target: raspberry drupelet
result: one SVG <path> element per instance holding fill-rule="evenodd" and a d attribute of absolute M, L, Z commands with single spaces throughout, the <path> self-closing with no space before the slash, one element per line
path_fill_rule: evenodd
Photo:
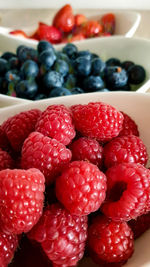
<path fill-rule="evenodd" d="M 130 116 L 123 112 L 120 112 L 123 114 L 124 118 L 122 129 L 119 134 L 119 136 L 130 135 L 140 136 L 139 135 L 138 127 L 136 123 Z"/>

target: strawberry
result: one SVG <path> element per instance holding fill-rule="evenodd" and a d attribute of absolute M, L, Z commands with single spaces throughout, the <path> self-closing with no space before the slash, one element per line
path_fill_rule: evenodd
<path fill-rule="evenodd" d="M 101 22 L 102 26 L 103 24 L 104 32 L 109 33 L 112 35 L 113 33 L 114 35 L 115 27 L 115 15 L 111 13 L 109 13 L 107 14 L 103 16 L 102 15 Z"/>
<path fill-rule="evenodd" d="M 77 33 L 79 34 L 75 34 L 69 37 L 68 38 L 68 42 L 72 42 L 79 41 L 85 39 L 85 36 L 81 33 Z"/>
<path fill-rule="evenodd" d="M 37 33 L 38 35 L 39 40 L 45 40 L 50 42 L 54 44 L 62 42 L 61 41 L 62 37 L 61 33 L 56 27 L 52 26 L 50 26 L 46 24 L 40 22 L 39 25 Z"/>
<path fill-rule="evenodd" d="M 87 21 L 83 27 L 83 34 L 88 38 L 99 36 L 102 32 L 103 31 L 103 27 L 102 26 L 98 21 L 90 20 L 91 21 Z"/>
<path fill-rule="evenodd" d="M 78 26 L 79 26 L 85 23 L 86 21 L 87 23 L 87 17 L 86 19 L 85 15 L 81 14 L 77 14 L 77 16 L 76 14 L 74 18 L 75 20 L 75 25 Z"/>
<path fill-rule="evenodd" d="M 73 28 L 75 24 L 75 21 L 72 8 L 68 3 L 67 5 L 66 5 L 59 10 L 56 14 L 53 20 L 53 26 L 54 26 L 60 30 L 64 32 L 70 32 Z"/>
<path fill-rule="evenodd" d="M 15 31 L 10 31 L 9 33 L 16 36 L 21 37 L 28 38 L 27 34 L 23 31 L 21 30 L 13 30 Z"/>

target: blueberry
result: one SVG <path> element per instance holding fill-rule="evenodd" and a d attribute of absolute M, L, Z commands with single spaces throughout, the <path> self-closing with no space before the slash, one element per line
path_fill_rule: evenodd
<path fill-rule="evenodd" d="M 79 87 L 75 87 L 70 90 L 72 94 L 80 94 L 85 93 L 84 90 Z"/>
<path fill-rule="evenodd" d="M 128 80 L 128 76 L 126 71 L 120 67 L 107 67 L 105 70 L 105 77 L 106 87 L 107 85 L 108 89 L 113 90 L 118 90 L 125 86 L 127 84 Z"/>
<path fill-rule="evenodd" d="M 87 58 L 89 60 L 93 59 L 92 58 L 92 55 L 89 51 L 85 50 L 83 51 L 79 51 L 76 56 L 77 57 L 82 57 L 80 56 Z"/>
<path fill-rule="evenodd" d="M 57 58 L 65 61 L 68 63 L 70 62 L 70 60 L 68 56 L 66 56 L 68 55 L 62 52 L 58 51 L 56 54 Z"/>
<path fill-rule="evenodd" d="M 146 78 L 146 74 L 145 70 L 142 66 L 138 65 L 133 65 L 135 66 L 131 66 L 128 71 L 129 79 L 129 83 L 134 84 L 138 84 L 142 83 L 145 79 Z"/>
<path fill-rule="evenodd" d="M 124 61 L 123 63 L 122 61 L 121 67 L 122 65 L 122 69 L 123 67 L 127 72 L 129 68 L 135 64 L 131 61 Z"/>
<path fill-rule="evenodd" d="M 47 51 L 43 51 L 39 56 L 39 61 L 42 65 L 43 67 L 46 71 L 50 69 L 54 63 L 56 59 L 56 57 L 55 53 L 51 50 L 45 50 Z"/>
<path fill-rule="evenodd" d="M 104 88 L 97 91 L 98 92 L 110 92 L 110 90 L 106 88 Z"/>
<path fill-rule="evenodd" d="M 10 52 L 6 52 L 2 54 L 1 58 L 6 59 L 4 60 L 8 60 L 17 55 L 13 54 L 15 53 Z"/>
<path fill-rule="evenodd" d="M 17 82 L 21 79 L 20 78 L 18 74 L 17 70 L 10 70 L 5 73 L 5 77 L 4 77 L 7 82 L 11 82 L 12 81 Z"/>
<path fill-rule="evenodd" d="M 0 75 L 2 75 L 6 72 L 8 68 L 8 64 L 7 60 L 6 60 L 2 58 L 0 58 Z"/>
<path fill-rule="evenodd" d="M 68 74 L 69 70 L 69 67 L 66 61 L 59 59 L 57 61 L 56 59 L 54 66 L 53 65 L 53 70 L 57 71 L 58 72 L 64 77 Z"/>
<path fill-rule="evenodd" d="M 90 74 L 91 70 L 91 61 L 86 58 L 82 56 L 83 57 L 79 57 L 74 60 L 74 67 L 77 74 L 77 75 L 84 76 L 88 76 Z"/>
<path fill-rule="evenodd" d="M 104 88 L 104 82 L 100 76 L 94 76 L 92 75 L 90 76 L 86 78 L 85 77 L 84 84 L 84 90 L 88 92 L 93 92 Z"/>
<path fill-rule="evenodd" d="M 23 80 L 19 82 L 16 86 L 16 91 L 17 97 L 28 99 L 32 99 L 30 100 L 34 99 L 35 95 L 37 94 L 38 88 L 38 87 L 35 81 L 33 81 Z"/>
<path fill-rule="evenodd" d="M 39 100 L 47 98 L 48 97 L 44 94 L 41 93 L 37 94 L 34 98 L 34 100 Z"/>
<path fill-rule="evenodd" d="M 104 74 L 104 70 L 106 66 L 106 64 L 99 58 L 94 58 L 92 61 L 92 72 L 91 70 L 92 74 L 92 75 L 96 75 L 97 76 L 98 75 L 103 76 Z"/>
<path fill-rule="evenodd" d="M 100 56 L 94 53 L 92 53 L 92 59 L 96 58 L 100 58 L 98 57 Z"/>
<path fill-rule="evenodd" d="M 71 95 L 72 94 L 68 89 L 61 87 L 59 88 L 53 88 L 49 95 L 49 97 L 55 97 L 62 96 Z"/>
<path fill-rule="evenodd" d="M 64 86 L 65 88 L 70 89 L 74 88 L 76 86 L 76 82 L 77 82 L 76 78 L 73 74 L 69 74 L 65 79 Z"/>
<path fill-rule="evenodd" d="M 121 63 L 119 59 L 115 58 L 111 58 L 107 60 L 106 63 L 107 66 L 121 66 Z"/>
<path fill-rule="evenodd" d="M 78 51 L 77 47 L 73 44 L 71 43 L 69 43 L 66 45 L 65 46 L 62 50 L 63 53 L 67 54 L 67 55 L 69 58 L 73 58 L 73 60 L 76 56 Z"/>
<path fill-rule="evenodd" d="M 23 79 L 27 79 L 32 78 L 33 80 L 36 76 L 37 77 L 39 70 L 37 63 L 31 60 L 26 60 L 22 66 L 21 69 L 21 74 L 23 78 Z"/>
<path fill-rule="evenodd" d="M 43 78 L 43 83 L 44 85 L 47 89 L 56 87 L 60 87 L 62 86 L 64 81 L 63 76 L 59 73 L 55 71 L 50 71 L 46 73 Z"/>
<path fill-rule="evenodd" d="M 10 69 L 15 69 L 19 68 L 20 65 L 19 60 L 16 56 L 11 57 L 8 61 L 9 70 Z"/>
<path fill-rule="evenodd" d="M 19 46 L 21 47 L 18 47 L 17 51 L 17 55 L 20 61 L 23 62 L 28 59 L 30 59 L 34 61 L 37 61 L 37 50 L 33 48 L 24 46 Z"/>
<path fill-rule="evenodd" d="M 54 51 L 54 49 L 50 42 L 43 40 L 39 42 L 37 48 L 39 54 L 44 51 L 47 50 Z"/>
<path fill-rule="evenodd" d="M 0 77 L 0 93 L 3 94 L 7 94 L 8 90 L 8 82 L 6 82 L 6 80 L 4 78 Z"/>

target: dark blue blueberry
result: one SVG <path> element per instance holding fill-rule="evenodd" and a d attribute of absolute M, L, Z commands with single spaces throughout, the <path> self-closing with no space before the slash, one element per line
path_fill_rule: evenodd
<path fill-rule="evenodd" d="M 0 77 L 0 93 L 3 94 L 7 94 L 8 90 L 8 82 L 6 82 L 4 78 Z"/>
<path fill-rule="evenodd" d="M 50 42 L 43 40 L 41 40 L 38 44 L 37 49 L 39 54 L 44 51 L 47 50 L 53 51 L 54 53 L 54 49 Z"/>
<path fill-rule="evenodd" d="M 93 59 L 92 58 L 92 55 L 89 51 L 85 50 L 83 51 L 79 51 L 76 56 L 77 57 L 82 57 L 80 56 L 87 58 L 89 60 Z"/>
<path fill-rule="evenodd" d="M 57 71 L 58 72 L 64 77 L 68 74 L 69 70 L 69 67 L 66 61 L 59 59 L 57 61 L 56 59 L 54 66 L 53 65 L 53 70 Z"/>
<path fill-rule="evenodd" d="M 62 52 L 58 51 L 56 54 L 58 60 L 59 59 L 66 61 L 68 64 L 70 61 L 70 60 L 68 56 L 66 56 L 68 55 Z"/>
<path fill-rule="evenodd" d="M 138 84 L 142 83 L 145 79 L 146 78 L 146 74 L 145 70 L 142 66 L 138 65 L 133 65 L 135 66 L 132 66 L 128 69 L 129 83 L 134 84 Z"/>
<path fill-rule="evenodd" d="M 66 45 L 65 46 L 62 50 L 63 53 L 67 54 L 67 56 L 71 59 L 72 58 L 73 60 L 76 56 L 78 51 L 77 47 L 73 44 L 71 43 L 69 43 Z"/>
<path fill-rule="evenodd" d="M 7 60 L 6 60 L 2 58 L 0 58 L 0 75 L 2 75 L 6 72 L 8 68 L 8 64 Z"/>
<path fill-rule="evenodd" d="M 104 88 L 97 91 L 98 92 L 110 92 L 110 90 L 106 88 Z"/>
<path fill-rule="evenodd" d="M 72 94 L 81 94 L 85 93 L 84 90 L 79 87 L 75 87 L 70 90 Z"/>
<path fill-rule="evenodd" d="M 86 78 L 85 77 L 84 84 L 83 82 L 85 92 L 92 92 L 97 91 L 104 88 L 104 82 L 100 76 L 94 76 L 92 75 L 90 76 Z"/>
<path fill-rule="evenodd" d="M 107 60 L 106 63 L 107 66 L 121 66 L 121 63 L 119 59 L 115 58 L 111 58 Z"/>
<path fill-rule="evenodd" d="M 104 71 L 106 67 L 106 64 L 99 58 L 94 58 L 92 61 L 92 72 L 91 70 L 92 74 L 92 75 L 96 75 L 97 76 L 98 75 L 103 76 L 104 75 Z"/>
<path fill-rule="evenodd" d="M 73 74 L 69 74 L 65 79 L 64 86 L 65 88 L 70 89 L 74 88 L 76 86 L 76 82 L 77 82 L 76 78 Z"/>
<path fill-rule="evenodd" d="M 92 53 L 92 59 L 96 58 L 100 58 L 98 57 L 100 56 L 94 53 Z"/>
<path fill-rule="evenodd" d="M 72 95 L 72 93 L 67 89 L 62 87 L 60 88 L 53 88 L 49 95 L 49 97 L 57 97 L 61 96 Z"/>
<path fill-rule="evenodd" d="M 5 73 L 5 77 L 4 77 L 7 82 L 11 82 L 12 81 L 17 82 L 21 79 L 20 78 L 18 74 L 18 71 L 16 70 L 10 70 Z"/>
<path fill-rule="evenodd" d="M 13 57 L 11 57 L 8 61 L 9 70 L 10 69 L 16 69 L 20 67 L 20 63 L 18 58 L 15 56 Z"/>
<path fill-rule="evenodd" d="M 127 84 L 122 87 L 121 86 L 121 91 L 131 91 L 131 87 L 129 83 L 127 83 Z"/>
<path fill-rule="evenodd" d="M 54 63 L 56 59 L 56 57 L 55 53 L 51 50 L 45 50 L 47 51 L 43 51 L 39 56 L 39 61 L 42 65 L 43 67 L 46 71 L 49 70 L 50 70 L 50 69 Z"/>
<path fill-rule="evenodd" d="M 125 69 L 127 72 L 129 68 L 135 64 L 131 61 L 124 61 L 123 63 L 122 61 L 121 67 Z"/>
<path fill-rule="evenodd" d="M 23 81 L 20 81 L 16 86 L 16 90 L 15 88 L 17 96 L 18 97 L 28 99 L 32 99 L 30 100 L 34 99 L 35 95 L 36 96 L 38 89 L 38 87 L 36 83 L 34 82 L 36 81 L 21 80 Z"/>
<path fill-rule="evenodd" d="M 34 100 L 38 100 L 45 99 L 48 97 L 44 94 L 41 93 L 37 94 L 34 98 Z"/>
<path fill-rule="evenodd" d="M 43 78 L 43 82 L 44 86 L 48 89 L 56 87 L 60 87 L 62 86 L 64 81 L 63 76 L 59 73 L 55 71 L 50 71 L 46 73 Z"/>
<path fill-rule="evenodd" d="M 26 60 L 22 66 L 21 69 L 21 75 L 23 78 L 24 79 L 30 79 L 28 78 L 35 79 L 33 78 L 37 77 L 39 70 L 37 63 L 32 60 Z"/>
<path fill-rule="evenodd" d="M 74 67 L 77 74 L 77 75 L 82 76 L 88 76 L 90 74 L 91 70 L 91 60 L 86 59 L 88 58 L 83 57 L 79 57 L 75 59 L 74 62 Z"/>
<path fill-rule="evenodd" d="M 121 90 L 121 88 L 125 86 L 126 84 L 127 86 L 128 80 L 128 76 L 126 71 L 120 67 L 107 67 L 105 70 L 105 77 L 106 87 L 107 85 L 108 89 L 113 90 Z"/>
<path fill-rule="evenodd" d="M 14 53 L 10 52 L 6 52 L 2 54 L 1 58 L 5 59 L 6 60 L 12 59 L 11 58 L 16 56 Z"/>
<path fill-rule="evenodd" d="M 37 50 L 33 48 L 24 46 L 19 46 L 21 47 L 18 47 L 17 51 L 17 55 L 20 61 L 23 62 L 29 59 L 34 60 L 32 61 L 37 61 Z"/>

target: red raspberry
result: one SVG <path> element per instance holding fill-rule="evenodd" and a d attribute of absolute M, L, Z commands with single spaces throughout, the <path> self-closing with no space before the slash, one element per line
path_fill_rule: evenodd
<path fill-rule="evenodd" d="M 63 105 L 51 105 L 45 110 L 39 118 L 36 125 L 36 131 L 40 132 L 44 135 L 49 137 L 54 138 L 65 145 L 68 145 L 75 136 L 75 131 L 74 126 L 72 120 L 71 114 L 69 109 Z"/>
<path fill-rule="evenodd" d="M 10 155 L 5 151 L 4 152 L 1 148 L 0 150 L 0 171 L 8 168 L 11 169 L 14 167 L 14 162 Z"/>
<path fill-rule="evenodd" d="M 147 212 L 149 213 L 139 216 L 135 221 L 134 219 L 129 221 L 128 223 L 133 232 L 134 236 L 134 240 L 135 239 L 139 237 L 146 231 L 150 228 L 150 212 Z"/>
<path fill-rule="evenodd" d="M 4 230 L 9 233 L 17 234 L 21 234 L 23 232 L 28 232 L 37 222 L 42 214 L 43 207 L 44 193 L 45 188 L 44 184 L 45 180 L 43 175 L 40 171 L 36 169 L 22 170 L 10 170 L 9 169 L 0 171 L 0 215 Z"/>
<path fill-rule="evenodd" d="M 119 134 L 119 136 L 130 135 L 140 136 L 139 135 L 138 127 L 135 122 L 130 116 L 123 112 L 120 112 L 123 114 L 124 118 L 122 129 Z"/>
<path fill-rule="evenodd" d="M 139 163 L 145 166 L 147 162 L 148 158 L 147 150 L 143 142 L 139 137 L 132 135 L 127 135 L 129 136 L 124 136 L 118 137 L 112 140 L 107 144 L 104 147 L 104 163 L 107 168 L 108 168 L 117 164 L 126 162 L 127 163 Z"/>
<path fill-rule="evenodd" d="M 91 256 L 93 260 L 100 264 L 100 266 L 107 266 L 108 263 L 113 264 L 114 262 L 114 265 L 109 265 L 112 266 L 119 266 L 116 264 L 120 263 L 122 267 L 122 265 L 132 256 L 134 250 L 133 235 L 132 231 L 126 222 L 114 222 L 107 218 L 103 216 L 97 216 L 91 226 L 89 227 L 88 232 L 88 245 Z"/>
<path fill-rule="evenodd" d="M 10 145 L 9 146 L 9 142 L 6 135 L 4 130 L 3 130 L 1 126 L 0 127 L 0 148 L 2 148 L 4 150 L 8 150 Z"/>
<path fill-rule="evenodd" d="M 102 210 L 106 216 L 110 217 L 113 221 L 128 221 L 132 219 L 136 219 L 139 216 L 149 211 L 150 211 L 150 171 L 140 164 L 130 163 L 123 163 L 117 165 L 110 168 L 106 171 L 107 183 L 107 193 L 106 200 L 103 206 L 102 205 Z"/>
<path fill-rule="evenodd" d="M 46 183 L 49 184 L 53 182 L 55 178 L 59 175 L 63 168 L 70 162 L 71 158 L 71 151 L 68 149 L 61 143 L 54 139 L 47 137 L 42 134 L 37 132 L 32 132 L 29 136 L 25 141 L 22 148 L 22 155 L 21 164 L 22 168 L 26 169 L 31 168 L 36 168 L 40 170 L 44 175 L 46 179 Z"/>
<path fill-rule="evenodd" d="M 75 160 L 85 160 L 90 162 L 96 165 L 97 165 L 100 169 L 102 165 L 103 147 L 94 139 L 83 137 L 76 140 L 71 144 L 70 148 L 72 152 L 72 159 Z"/>
<path fill-rule="evenodd" d="M 106 178 L 104 174 L 98 169 L 98 167 L 90 163 L 83 161 L 75 161 L 70 163 L 69 167 L 63 172 L 61 176 L 57 178 L 56 183 L 56 195 L 60 202 L 64 205 L 66 209 L 70 211 L 70 213 L 78 216 L 87 215 L 97 210 L 105 199 L 106 185 Z"/>
<path fill-rule="evenodd" d="M 43 214 L 36 226 L 32 229 L 28 235 L 28 237 L 35 240 L 40 243 L 44 251 L 55 266 L 73 266 L 83 257 L 85 245 L 85 242 L 87 238 L 87 216 L 78 217 L 70 214 L 63 208 L 58 204 L 52 204 L 54 205 L 49 205 Z"/>
<path fill-rule="evenodd" d="M 22 112 L 12 117 L 8 118 L 2 125 L 3 130 L 4 130 L 11 145 L 14 150 L 18 152 L 21 150 L 22 145 L 24 141 L 31 132 L 34 131 L 35 125 L 38 117 L 40 116 L 41 112 L 41 111 L 37 109 L 33 109 L 28 111 Z"/>
<path fill-rule="evenodd" d="M 14 253 L 18 245 L 18 238 L 17 236 L 12 234 L 8 234 L 4 233 L 2 229 L 0 229 L 0 266 L 3 267 L 7 267 L 8 265 L 11 261 L 14 255 Z"/>
<path fill-rule="evenodd" d="M 73 116 L 76 129 L 83 135 L 88 137 L 95 138 L 100 141 L 106 141 L 110 140 L 118 135 L 122 127 L 123 121 L 123 115 L 113 107 L 107 104 L 101 102 L 98 102 L 94 103 L 90 103 L 86 105 L 76 105 L 71 107 L 72 113 L 73 111 Z"/>

